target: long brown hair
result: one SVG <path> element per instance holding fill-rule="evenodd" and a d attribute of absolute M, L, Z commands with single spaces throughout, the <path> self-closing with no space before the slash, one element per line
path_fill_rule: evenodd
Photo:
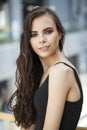
<path fill-rule="evenodd" d="M 32 11 L 28 13 L 25 19 L 23 28 L 23 32 L 21 36 L 20 49 L 20 53 L 18 58 L 17 59 L 16 64 L 17 62 L 16 79 L 16 83 L 17 89 L 14 94 L 13 94 L 9 100 L 8 105 L 9 109 L 13 111 L 16 120 L 16 124 L 19 126 L 26 128 L 30 126 L 30 125 L 34 123 L 36 116 L 36 114 L 33 102 L 34 96 L 35 93 L 39 86 L 40 81 L 43 73 L 43 69 L 42 65 L 38 56 L 32 49 L 30 43 L 31 33 L 32 21 L 36 18 L 46 14 L 48 14 L 51 16 L 55 23 L 57 29 L 62 35 L 62 37 L 60 41 L 59 42 L 59 47 L 61 52 L 63 48 L 63 47 L 65 32 L 63 27 L 58 17 L 55 13 L 55 12 L 47 8 L 39 7 L 36 8 L 32 10 Z M 15 98 L 15 103 L 16 104 L 12 105 L 14 103 L 12 103 Z"/>

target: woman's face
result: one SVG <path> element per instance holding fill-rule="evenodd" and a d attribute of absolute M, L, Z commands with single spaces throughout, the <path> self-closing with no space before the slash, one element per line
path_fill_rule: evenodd
<path fill-rule="evenodd" d="M 61 35 L 57 30 L 56 26 L 51 16 L 46 14 L 44 15 L 34 19 L 32 23 L 31 32 L 31 37 L 30 42 L 31 46 L 34 51 L 40 58 L 44 58 L 49 57 L 55 54 L 56 54 L 56 53 L 59 49 L 59 40 L 61 39 Z"/>

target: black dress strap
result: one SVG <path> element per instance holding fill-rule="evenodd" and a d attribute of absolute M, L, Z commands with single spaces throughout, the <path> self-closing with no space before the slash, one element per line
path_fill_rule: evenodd
<path fill-rule="evenodd" d="M 68 64 L 64 62 L 58 62 L 55 64 L 54 65 L 60 64 L 60 63 L 64 64 L 72 69 L 76 71 L 75 68 L 74 68 Z"/>

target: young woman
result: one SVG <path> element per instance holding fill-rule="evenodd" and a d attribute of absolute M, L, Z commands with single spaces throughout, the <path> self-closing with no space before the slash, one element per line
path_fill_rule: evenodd
<path fill-rule="evenodd" d="M 83 101 L 83 97 L 81 85 L 77 72 L 76 68 L 68 61 L 62 53 L 64 41 L 65 32 L 63 27 L 57 15 L 51 10 L 46 8 L 40 7 L 36 7 L 38 8 L 34 9 L 26 16 L 23 29 L 23 33 L 21 37 L 20 52 L 19 56 L 17 60 L 17 64 L 16 81 L 17 89 L 16 91 L 10 99 L 9 101 L 9 105 L 13 112 L 16 120 L 16 124 L 28 130 L 75 130 L 79 119 L 82 108 Z M 16 101 L 14 106 L 11 105 L 14 98 L 16 98 Z"/>

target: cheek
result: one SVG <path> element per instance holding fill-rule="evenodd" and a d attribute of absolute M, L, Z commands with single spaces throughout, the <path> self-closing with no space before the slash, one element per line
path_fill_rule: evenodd
<path fill-rule="evenodd" d="M 34 42 L 34 41 L 31 37 L 30 42 L 31 46 Z"/>
<path fill-rule="evenodd" d="M 59 36 L 55 34 L 51 36 L 50 41 L 55 44 L 57 43 L 57 45 L 59 41 L 58 37 Z"/>
<path fill-rule="evenodd" d="M 33 49 L 35 45 L 35 40 L 31 38 L 30 40 L 30 44 Z"/>
<path fill-rule="evenodd" d="M 37 45 L 35 41 L 36 40 L 32 40 L 31 38 L 30 43 L 30 44 L 34 52 L 37 53 Z"/>
<path fill-rule="evenodd" d="M 38 43 L 37 38 L 31 38 L 30 41 L 30 45 L 33 47 L 37 47 L 38 45 Z"/>
<path fill-rule="evenodd" d="M 35 48 L 33 43 L 30 39 L 29 45 L 30 44 L 31 47 L 34 51 L 34 47 Z"/>

